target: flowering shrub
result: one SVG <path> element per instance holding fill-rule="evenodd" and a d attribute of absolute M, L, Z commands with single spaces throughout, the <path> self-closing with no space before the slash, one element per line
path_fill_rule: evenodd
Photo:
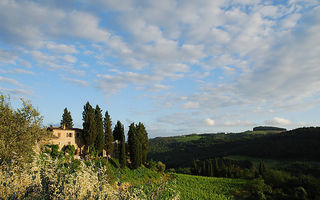
<path fill-rule="evenodd" d="M 32 163 L 23 165 L 17 165 L 13 162 L 10 164 L 3 164 L 0 168 L 0 198 L 7 199 L 146 199 L 150 197 L 159 197 L 153 199 L 160 199 L 161 192 L 170 191 L 170 199 L 174 199 L 175 195 L 171 188 L 166 188 L 165 180 L 160 177 L 159 180 L 146 185 L 121 181 L 121 177 L 114 177 L 115 173 L 111 171 L 107 165 L 98 165 L 93 161 L 89 165 L 80 160 L 75 160 L 65 157 L 58 159 L 54 159 L 47 154 L 43 154 L 35 156 Z"/>

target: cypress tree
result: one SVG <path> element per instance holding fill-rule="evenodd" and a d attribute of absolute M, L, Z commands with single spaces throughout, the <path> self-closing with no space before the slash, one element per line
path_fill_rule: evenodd
<path fill-rule="evenodd" d="M 64 107 L 64 113 L 63 111 L 62 119 L 60 123 L 61 127 L 64 125 L 67 128 L 65 129 L 69 129 L 73 128 L 73 120 L 71 114 L 66 107 L 65 109 Z"/>
<path fill-rule="evenodd" d="M 105 148 L 107 156 L 112 156 L 113 154 L 113 143 L 114 139 L 112 129 L 112 122 L 110 117 L 107 110 L 106 110 L 104 120 L 104 125 L 105 141 Z"/>
<path fill-rule="evenodd" d="M 126 152 L 125 145 L 126 147 L 125 140 L 124 129 L 122 129 L 120 142 L 120 150 L 119 161 L 121 168 L 124 168 L 126 165 Z"/>
<path fill-rule="evenodd" d="M 122 135 L 121 137 L 122 132 L 124 132 L 124 128 L 121 122 L 118 119 L 117 123 L 114 128 L 113 133 L 114 139 L 116 142 L 115 154 L 117 158 L 119 158 L 120 150 L 120 144 L 122 137 L 121 139 Z"/>
<path fill-rule="evenodd" d="M 83 116 L 83 130 L 82 134 L 84 141 L 86 150 L 84 151 L 92 150 L 96 137 L 96 129 L 95 116 L 95 112 L 89 102 L 88 101 L 84 107 Z"/>
<path fill-rule="evenodd" d="M 139 122 L 139 123 L 136 127 L 137 132 L 139 140 L 139 143 L 141 143 L 141 149 L 140 153 L 141 161 L 142 164 L 146 162 L 149 149 L 148 136 L 148 134 L 143 123 Z"/>
<path fill-rule="evenodd" d="M 137 167 L 138 169 L 140 161 L 139 156 L 139 139 L 137 133 L 136 127 L 134 123 L 133 123 L 129 126 L 128 137 L 128 144 L 130 159 L 132 166 L 132 168 L 136 169 Z"/>
<path fill-rule="evenodd" d="M 121 129 L 123 129 L 123 126 L 119 120 L 118 120 L 116 125 L 115 126 L 113 133 L 113 135 L 115 142 L 117 139 L 120 143 L 121 139 Z"/>
<path fill-rule="evenodd" d="M 102 155 L 105 144 L 104 132 L 102 115 L 102 111 L 98 105 L 96 105 L 95 114 L 96 133 L 95 146 L 96 151 L 98 155 Z"/>

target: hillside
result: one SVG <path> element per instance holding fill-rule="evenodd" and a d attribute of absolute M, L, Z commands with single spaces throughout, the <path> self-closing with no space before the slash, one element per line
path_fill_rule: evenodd
<path fill-rule="evenodd" d="M 150 139 L 150 148 L 149 159 L 160 160 L 166 164 L 168 168 L 190 167 L 193 159 L 198 159 L 202 160 L 214 157 L 223 157 L 233 155 L 240 155 L 260 158 L 279 159 L 313 160 L 315 161 L 319 161 L 320 155 L 320 127 L 311 127 L 309 128 L 301 128 L 284 132 L 249 131 L 240 133 L 231 133 L 227 134 L 223 133 L 211 134 L 195 134 L 183 136 L 165 137 Z"/>

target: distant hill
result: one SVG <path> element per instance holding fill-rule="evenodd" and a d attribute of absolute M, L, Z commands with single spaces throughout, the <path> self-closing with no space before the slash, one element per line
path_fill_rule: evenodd
<path fill-rule="evenodd" d="M 284 132 L 282 131 L 288 131 L 284 128 L 275 127 L 269 126 L 257 126 L 259 127 L 255 127 L 254 126 L 253 131 L 280 131 Z"/>
<path fill-rule="evenodd" d="M 263 134 L 253 134 L 260 131 L 250 131 L 239 133 L 231 133 L 227 134 L 223 133 L 211 134 L 198 134 L 170 137 L 160 137 L 149 140 L 150 148 L 148 159 L 159 160 L 165 163 L 168 168 L 188 167 L 191 166 L 193 159 L 197 159 L 202 160 L 215 157 L 223 157 L 233 155 L 240 155 L 260 158 L 281 159 L 294 159 L 299 160 L 303 159 L 319 161 L 320 159 L 320 127 L 311 127 L 309 128 L 301 128 L 284 132 L 280 131 Z"/>

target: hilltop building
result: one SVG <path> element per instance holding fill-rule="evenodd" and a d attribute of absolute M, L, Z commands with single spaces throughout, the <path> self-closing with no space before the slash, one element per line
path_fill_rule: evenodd
<path fill-rule="evenodd" d="M 84 143 L 81 136 L 82 130 L 83 129 L 76 128 L 66 129 L 66 127 L 65 126 L 59 127 L 54 127 L 50 126 L 47 130 L 52 132 L 53 135 L 52 138 L 49 143 L 57 145 L 59 145 L 59 150 L 60 150 L 65 146 L 69 145 L 73 145 L 75 148 L 75 154 L 80 156 L 81 155 L 84 148 Z"/>

